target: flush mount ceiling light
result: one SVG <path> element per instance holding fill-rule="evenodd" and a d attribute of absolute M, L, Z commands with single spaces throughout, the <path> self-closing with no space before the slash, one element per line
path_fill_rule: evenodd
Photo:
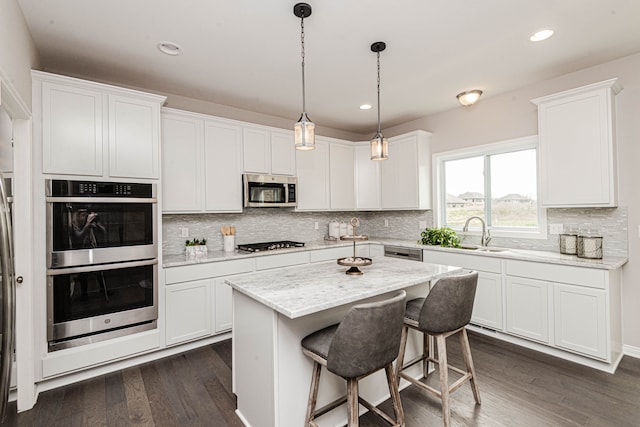
<path fill-rule="evenodd" d="M 383 42 L 376 42 L 371 45 L 371 51 L 377 53 L 377 99 L 378 111 L 377 132 L 370 142 L 371 152 L 371 160 L 384 160 L 388 159 L 388 140 L 384 138 L 381 131 L 380 116 L 380 53 L 386 49 L 386 44 Z"/>
<path fill-rule="evenodd" d="M 305 59 L 304 36 L 304 18 L 309 17 L 312 12 L 311 6 L 306 3 L 297 3 L 294 7 L 293 11 L 295 16 L 301 18 L 301 49 L 302 87 L 302 113 L 298 121 L 294 126 L 295 142 L 295 148 L 299 150 L 311 150 L 315 149 L 315 125 L 308 117 L 306 113 L 305 96 Z"/>
<path fill-rule="evenodd" d="M 162 53 L 173 56 L 177 56 L 182 54 L 182 47 L 179 45 L 175 43 L 167 41 L 163 41 L 159 43 L 158 42 L 157 47 Z"/>
<path fill-rule="evenodd" d="M 456 96 L 461 105 L 466 106 L 470 106 L 476 103 L 482 94 L 483 92 L 480 90 L 470 90 L 472 91 L 467 91 L 460 93 Z"/>
<path fill-rule="evenodd" d="M 537 42 L 545 40 L 549 38 L 554 34 L 554 30 L 552 29 L 544 29 L 537 32 L 530 36 L 530 41 L 535 42 Z"/>
<path fill-rule="evenodd" d="M 359 108 L 359 109 L 364 110 L 368 110 L 372 108 L 372 105 L 368 104 L 362 104 Z"/>

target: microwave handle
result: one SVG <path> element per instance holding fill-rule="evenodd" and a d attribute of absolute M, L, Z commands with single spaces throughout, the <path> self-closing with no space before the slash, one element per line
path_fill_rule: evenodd
<path fill-rule="evenodd" d="M 111 270 L 127 268 L 144 266 L 157 264 L 159 260 L 155 259 L 120 263 L 108 264 L 101 264 L 97 265 L 76 267 L 56 269 L 47 269 L 47 275 L 52 276 L 80 273 Z"/>

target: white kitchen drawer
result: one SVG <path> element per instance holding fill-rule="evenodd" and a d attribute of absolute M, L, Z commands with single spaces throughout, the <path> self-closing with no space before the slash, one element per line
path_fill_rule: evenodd
<path fill-rule="evenodd" d="M 256 270 L 260 270 L 284 267 L 302 264 L 309 263 L 309 254 L 306 250 L 302 252 L 297 252 L 285 254 L 262 256 L 256 257 Z"/>
<path fill-rule="evenodd" d="M 165 284 L 169 285 L 175 283 L 205 279 L 222 276 L 238 274 L 249 272 L 253 270 L 254 266 L 254 259 L 240 259 L 218 262 L 205 263 L 165 268 Z"/>
<path fill-rule="evenodd" d="M 465 254 L 466 253 L 458 253 L 427 250 L 423 250 L 423 262 L 448 265 L 457 266 L 467 269 L 489 272 L 496 273 L 501 273 L 501 260 L 496 258 Z"/>
<path fill-rule="evenodd" d="M 605 289 L 606 285 L 606 270 L 542 263 L 511 260 L 506 260 L 506 275 L 525 277 L 541 280 L 573 284 L 581 286 L 590 287 L 600 289 Z"/>
<path fill-rule="evenodd" d="M 346 246 L 333 248 L 310 251 L 310 263 L 319 262 L 332 260 L 336 260 L 343 257 L 353 256 L 353 246 Z"/>

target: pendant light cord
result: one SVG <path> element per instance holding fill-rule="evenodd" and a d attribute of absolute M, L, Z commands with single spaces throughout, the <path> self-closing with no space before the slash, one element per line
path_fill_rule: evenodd
<path fill-rule="evenodd" d="M 380 120 L 380 53 L 378 50 L 377 55 L 377 92 L 378 114 L 378 127 L 377 131 L 379 137 L 381 133 Z"/>
<path fill-rule="evenodd" d="M 302 89 L 303 113 L 306 113 L 305 96 L 305 58 L 304 35 L 304 16 L 301 19 L 301 56 L 302 62 L 301 60 L 302 74 Z"/>

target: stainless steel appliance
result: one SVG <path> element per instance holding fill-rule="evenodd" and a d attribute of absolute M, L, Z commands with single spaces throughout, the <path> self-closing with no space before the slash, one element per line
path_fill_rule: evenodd
<path fill-rule="evenodd" d="M 297 178 L 289 176 L 243 174 L 243 183 L 244 207 L 295 207 L 297 203 L 296 198 L 297 182 Z"/>
<path fill-rule="evenodd" d="M 10 210 L 5 189 L 6 182 L 0 172 L 0 296 L 1 300 L 0 307 L 0 329 L 1 333 L 0 342 L 0 422 L 2 422 L 6 413 L 10 383 L 10 376 L 13 359 L 14 329 L 15 317 L 15 283 L 12 244 L 12 235 Z"/>
<path fill-rule="evenodd" d="M 272 242 L 268 242 L 248 244 L 242 244 L 237 246 L 238 250 L 250 252 L 256 252 L 273 250 L 290 248 L 297 247 L 304 247 L 304 243 L 292 241 L 276 241 Z"/>
<path fill-rule="evenodd" d="M 416 261 L 423 262 L 423 251 L 418 248 L 408 248 L 396 246 L 384 245 L 384 255 L 387 257 L 391 257 Z"/>
<path fill-rule="evenodd" d="M 156 327 L 158 270 L 157 261 L 157 204 L 155 184 L 81 181 L 47 180 L 47 235 L 48 257 L 47 284 L 47 335 L 50 351 L 81 345 Z"/>

